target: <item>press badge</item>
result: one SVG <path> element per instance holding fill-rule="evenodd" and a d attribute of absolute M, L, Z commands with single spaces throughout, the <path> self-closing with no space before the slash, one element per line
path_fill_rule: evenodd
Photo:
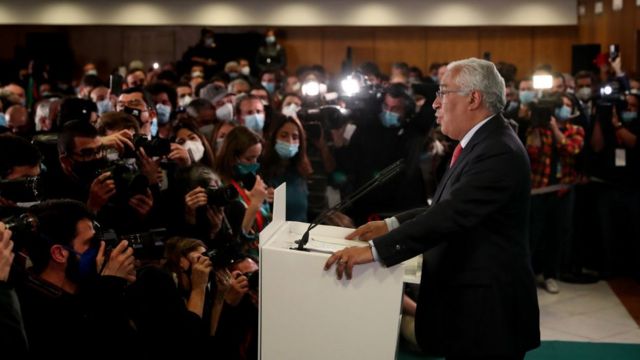
<path fill-rule="evenodd" d="M 615 166 L 618 167 L 625 167 L 626 165 L 626 150 L 622 148 L 617 148 L 615 151 Z"/>

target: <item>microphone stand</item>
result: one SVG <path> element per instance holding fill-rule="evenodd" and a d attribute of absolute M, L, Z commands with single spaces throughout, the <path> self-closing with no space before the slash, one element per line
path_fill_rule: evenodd
<path fill-rule="evenodd" d="M 341 211 L 351 205 L 357 200 L 379 186 L 385 183 L 402 171 L 404 167 L 404 160 L 400 159 L 384 169 L 361 187 L 337 204 L 332 207 L 327 209 L 322 212 L 312 221 L 300 240 L 296 240 L 297 246 L 290 249 L 294 250 L 303 251 L 309 251 L 305 247 L 309 240 L 309 234 L 311 230 L 324 221 L 334 212 Z"/>

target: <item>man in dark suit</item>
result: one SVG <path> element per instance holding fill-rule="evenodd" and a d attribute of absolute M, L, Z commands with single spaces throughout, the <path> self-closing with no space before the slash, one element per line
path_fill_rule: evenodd
<path fill-rule="evenodd" d="M 366 224 L 357 229 L 350 237 L 369 241 L 370 247 L 352 247 L 334 253 L 325 264 L 326 271 L 335 263 L 338 278 L 351 278 L 353 266 L 376 261 L 389 267 L 425 252 L 416 320 L 416 336 L 421 347 L 427 353 L 452 359 L 523 359 L 525 352 L 540 345 L 539 312 L 528 244 L 530 171 L 527 154 L 514 132 L 500 113 L 505 103 L 505 83 L 491 62 L 477 59 L 466 59 L 449 64 L 447 72 L 441 80 L 437 99 L 432 103 L 444 134 L 460 142 L 429 208 L 412 210 L 385 220 Z"/>

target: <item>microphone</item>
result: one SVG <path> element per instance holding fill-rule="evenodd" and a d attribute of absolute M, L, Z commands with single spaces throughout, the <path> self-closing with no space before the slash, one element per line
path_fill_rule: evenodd
<path fill-rule="evenodd" d="M 353 193 L 334 206 L 323 211 L 312 221 L 300 240 L 296 241 L 298 247 L 290 248 L 294 250 L 309 251 L 305 247 L 309 240 L 309 234 L 311 230 L 324 221 L 333 213 L 344 209 L 348 207 L 361 197 L 369 193 L 374 189 L 390 180 L 404 169 L 404 160 L 400 159 L 384 169 L 363 185 Z"/>

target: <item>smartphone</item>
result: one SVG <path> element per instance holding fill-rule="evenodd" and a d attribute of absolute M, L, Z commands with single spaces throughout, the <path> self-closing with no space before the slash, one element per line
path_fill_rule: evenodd
<path fill-rule="evenodd" d="M 615 61 L 619 56 L 620 51 L 620 47 L 619 44 L 612 44 L 610 45 L 609 46 L 609 58 L 611 62 Z"/>
<path fill-rule="evenodd" d="M 109 86 L 112 95 L 118 96 L 121 94 L 122 90 L 123 78 L 121 75 L 117 74 L 112 74 L 111 76 L 110 74 Z"/>

